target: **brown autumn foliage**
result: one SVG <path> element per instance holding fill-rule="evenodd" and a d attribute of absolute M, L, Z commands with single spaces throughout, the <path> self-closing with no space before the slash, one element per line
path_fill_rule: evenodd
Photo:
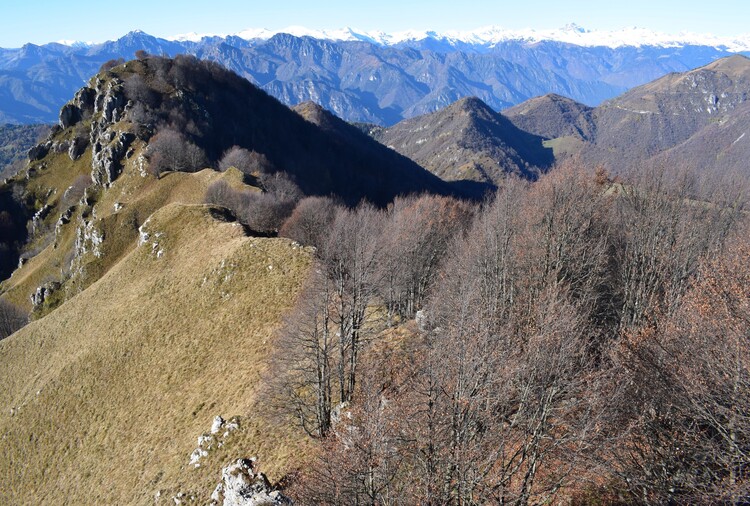
<path fill-rule="evenodd" d="M 307 201 L 281 229 L 319 246 L 319 274 L 279 335 L 284 345 L 275 360 L 299 364 L 284 389 L 275 388 L 279 405 L 294 406 L 302 427 L 320 440 L 318 461 L 302 472 L 291 491 L 302 504 L 538 504 L 569 500 L 606 503 L 740 503 L 748 500 L 750 309 L 749 245 L 744 232 L 746 189 L 676 171 L 653 171 L 615 181 L 599 170 L 595 175 L 572 166 L 557 169 L 534 184 L 511 178 L 478 210 L 463 202 L 428 196 L 397 199 L 385 212 L 368 206 L 331 212 L 331 202 Z"/>
<path fill-rule="evenodd" d="M 616 381 L 607 411 L 611 423 L 623 427 L 618 443 L 609 449 L 612 467 L 636 498 L 649 503 L 676 502 L 737 504 L 747 500 L 750 495 L 749 468 L 750 428 L 750 270 L 747 263 L 750 247 L 746 234 L 732 239 L 722 252 L 703 261 L 697 280 L 686 293 L 677 309 L 660 324 L 629 335 L 613 351 L 612 381 Z"/>

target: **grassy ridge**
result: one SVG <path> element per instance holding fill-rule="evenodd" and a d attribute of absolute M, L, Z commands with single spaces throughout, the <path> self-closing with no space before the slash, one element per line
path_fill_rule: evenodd
<path fill-rule="evenodd" d="M 293 300 L 310 266 L 310 253 L 285 240 L 248 238 L 240 225 L 217 220 L 211 207 L 170 204 L 153 215 L 146 226 L 153 239 L 131 251 L 99 280 L 53 312 L 0 343 L 0 428 L 4 449 L 0 456 L 0 472 L 4 476 L 0 504 L 42 503 L 115 504 L 153 502 L 156 493 L 164 503 L 179 491 L 196 493 L 196 500 L 205 501 L 218 479 L 221 464 L 232 457 L 258 455 L 273 477 L 279 477 L 291 455 L 304 451 L 304 442 L 294 439 L 284 427 L 271 427 L 257 404 L 256 391 L 274 329 Z M 216 414 L 226 417 L 252 414 L 226 445 L 197 469 L 187 465 L 198 436 L 208 430 Z"/>

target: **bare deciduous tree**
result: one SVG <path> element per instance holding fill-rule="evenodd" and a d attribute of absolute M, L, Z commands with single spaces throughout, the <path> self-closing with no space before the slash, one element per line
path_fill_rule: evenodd
<path fill-rule="evenodd" d="M 284 414 L 291 415 L 306 433 L 315 437 L 325 437 L 331 428 L 331 414 L 335 405 L 341 402 L 337 397 L 335 368 L 338 359 L 330 312 L 331 308 L 332 286 L 320 269 L 315 268 L 306 288 L 301 294 L 294 308 L 287 318 L 278 333 L 277 350 L 271 361 L 270 374 L 271 398 L 277 399 L 276 409 Z"/>
<path fill-rule="evenodd" d="M 234 146 L 226 151 L 219 162 L 219 170 L 224 171 L 233 166 L 245 174 L 258 176 L 258 175 L 272 170 L 272 165 L 264 155 L 238 146 Z"/>
<path fill-rule="evenodd" d="M 193 172 L 206 164 L 206 158 L 201 148 L 189 141 L 180 133 L 170 128 L 163 128 L 150 140 L 148 149 L 149 167 L 152 173 L 158 177 L 166 170 Z"/>
<path fill-rule="evenodd" d="M 397 314 L 403 318 L 412 318 L 417 310 L 422 309 L 427 296 L 428 289 L 437 272 L 438 267 L 455 236 L 467 226 L 472 211 L 469 205 L 451 198 L 432 196 L 397 198 L 389 209 L 388 218 L 381 241 L 380 263 L 382 271 L 379 292 L 389 312 L 389 316 Z"/>
<path fill-rule="evenodd" d="M 362 342 L 362 336 L 368 315 L 368 308 L 377 286 L 379 238 L 383 223 L 383 213 L 369 204 L 361 204 L 356 210 L 339 209 L 331 226 L 329 236 L 320 253 L 327 275 L 334 285 L 335 303 L 332 317 L 340 343 L 338 349 L 340 354 L 338 369 L 341 401 L 350 401 L 355 388 L 358 356 Z"/>
<path fill-rule="evenodd" d="M 4 339 L 24 326 L 28 321 L 27 315 L 19 308 L 10 303 L 4 299 L 0 299 L 0 339 Z"/>
<path fill-rule="evenodd" d="M 611 373 L 613 385 L 609 415 L 611 424 L 625 429 L 617 432 L 622 440 L 609 447 L 617 472 L 637 500 L 647 503 L 741 504 L 750 497 L 750 358 L 750 271 L 747 264 L 750 247 L 745 237 L 726 248 L 723 254 L 706 262 L 701 271 L 701 279 L 688 291 L 679 307 L 657 328 L 649 328 L 630 335 L 613 354 L 616 372 Z"/>

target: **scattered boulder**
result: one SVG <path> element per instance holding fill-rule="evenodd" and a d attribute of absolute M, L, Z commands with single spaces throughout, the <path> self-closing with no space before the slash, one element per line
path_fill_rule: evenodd
<path fill-rule="evenodd" d="M 191 454 L 190 459 L 190 464 L 196 468 L 201 466 L 201 460 L 209 455 L 210 451 L 223 446 L 227 437 L 240 427 L 239 422 L 239 417 L 234 417 L 228 421 L 224 420 L 222 416 L 216 416 L 213 421 L 210 433 L 205 433 L 198 437 L 198 445 Z"/>
<path fill-rule="evenodd" d="M 49 299 L 50 295 L 55 291 L 59 289 L 61 285 L 58 281 L 51 281 L 46 283 L 45 283 L 37 288 L 34 294 L 31 295 L 31 301 L 33 306 L 33 310 L 36 311 L 42 307 L 45 301 Z"/>
<path fill-rule="evenodd" d="M 74 138 L 70 144 L 68 151 L 68 154 L 71 160 L 74 161 L 81 157 L 85 150 L 88 145 L 88 139 L 84 138 Z"/>
<path fill-rule="evenodd" d="M 82 118 L 82 113 L 79 107 L 72 103 L 68 103 L 61 108 L 59 116 L 59 125 L 64 129 L 72 126 L 78 123 Z"/>
<path fill-rule="evenodd" d="M 59 237 L 60 234 L 64 225 L 68 224 L 71 220 L 75 207 L 70 205 L 66 210 L 62 212 L 56 223 L 55 228 L 55 238 Z M 55 248 L 57 245 L 55 241 Z"/>
<path fill-rule="evenodd" d="M 293 505 L 292 500 L 274 489 L 264 474 L 255 470 L 256 459 L 239 459 L 222 470 L 222 481 L 216 488 L 211 496 L 211 504 L 216 506 L 220 505 L 227 506 L 278 506 Z"/>
<path fill-rule="evenodd" d="M 28 152 L 28 158 L 31 162 L 40 160 L 44 158 L 49 152 L 51 145 L 52 144 L 48 142 L 46 143 L 39 144 L 31 148 Z"/>
<path fill-rule="evenodd" d="M 40 226 L 53 208 L 50 204 L 45 204 L 32 216 L 31 225 L 32 233 L 35 233 L 39 230 Z"/>

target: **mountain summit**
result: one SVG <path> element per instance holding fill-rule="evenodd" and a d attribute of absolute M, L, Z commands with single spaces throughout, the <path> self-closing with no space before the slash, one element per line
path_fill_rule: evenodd
<path fill-rule="evenodd" d="M 459 100 L 447 107 L 434 113 L 403 121 L 392 127 L 373 131 L 374 138 L 409 157 L 445 180 L 458 181 L 469 181 L 497 185 L 507 173 L 512 173 L 533 179 L 543 170 L 549 167 L 553 162 L 552 151 L 543 147 L 542 138 L 520 130 L 502 115 L 496 112 L 481 100 L 475 97 L 467 97 Z"/>

